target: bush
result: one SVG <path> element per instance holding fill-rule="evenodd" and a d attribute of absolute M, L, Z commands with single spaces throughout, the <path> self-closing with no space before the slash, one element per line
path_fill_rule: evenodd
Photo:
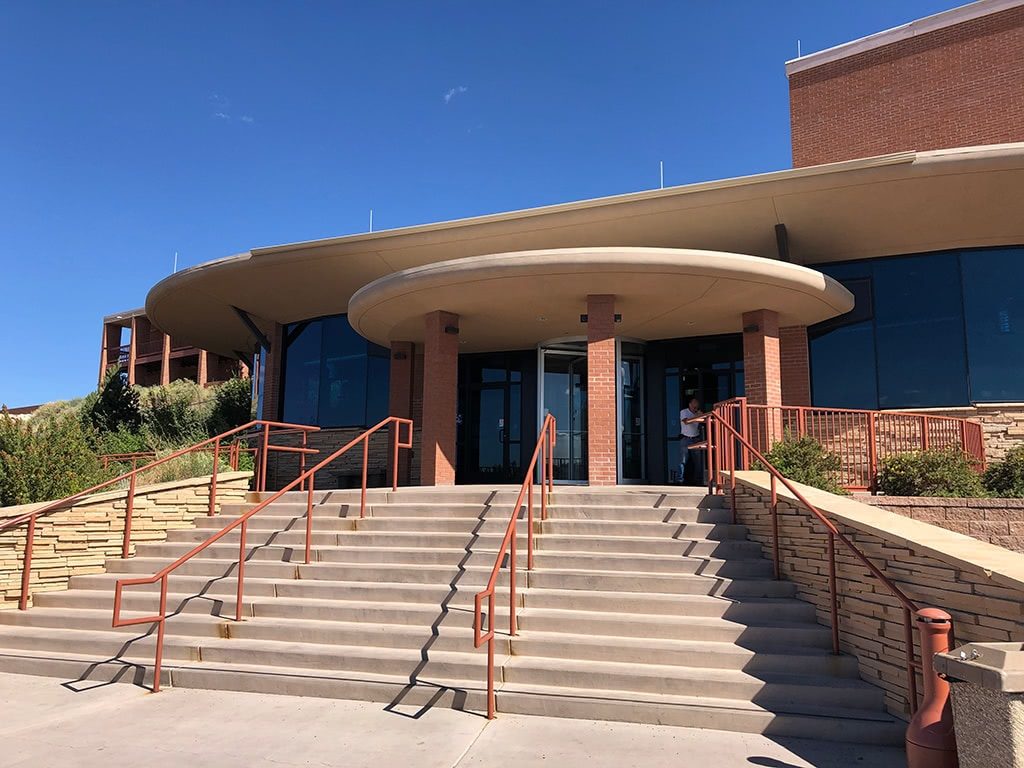
<path fill-rule="evenodd" d="M 220 385 L 216 388 L 209 416 L 208 431 L 211 437 L 252 421 L 251 380 L 243 378 L 235 377 Z"/>
<path fill-rule="evenodd" d="M 956 451 L 930 450 L 896 455 L 883 460 L 879 476 L 879 490 L 886 495 L 905 496 L 961 497 L 976 497 L 985 495 L 981 478 L 974 465 L 966 454 Z"/>
<path fill-rule="evenodd" d="M 167 385 L 139 389 L 141 405 L 143 429 L 151 449 L 182 447 L 202 441 L 207 437 L 211 394 L 192 381 L 179 380 Z"/>
<path fill-rule="evenodd" d="M 138 432 L 143 422 L 138 391 L 128 383 L 127 375 L 117 369 L 112 368 L 105 376 L 98 390 L 84 398 L 81 405 L 82 420 L 99 435 L 109 432 L 123 431 Z"/>
<path fill-rule="evenodd" d="M 23 422 L 13 418 L 4 410 L 0 415 L 0 506 L 4 506 L 60 499 L 97 484 L 111 475 L 104 472 L 92 448 L 91 436 L 77 414 Z"/>
<path fill-rule="evenodd" d="M 983 484 L 987 492 L 993 496 L 1003 498 L 1019 498 L 1024 497 L 1024 445 L 1013 448 L 1009 451 L 1003 461 L 992 464 L 985 471 L 983 477 Z"/>
<path fill-rule="evenodd" d="M 839 485 L 838 480 L 841 464 L 839 456 L 826 450 L 817 440 L 808 436 L 798 438 L 787 432 L 783 440 L 775 443 L 765 457 L 783 476 L 790 480 L 833 493 L 845 495 L 845 490 Z M 765 469 L 759 462 L 755 462 L 754 469 Z"/>

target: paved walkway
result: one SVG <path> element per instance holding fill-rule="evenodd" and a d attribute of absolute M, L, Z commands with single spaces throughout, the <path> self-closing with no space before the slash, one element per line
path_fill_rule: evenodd
<path fill-rule="evenodd" d="M 156 696 L 122 683 L 74 693 L 53 679 L 0 673 L 0 767 L 93 768 L 133 765 L 155 768 L 317 767 L 490 768 L 494 765 L 605 768 L 662 768 L 757 766 L 772 768 L 837 768 L 841 767 L 904 768 L 902 750 L 798 740 L 779 741 L 753 735 L 656 726 L 503 715 L 491 723 L 478 716 L 446 710 L 385 712 L 379 704 L 333 700 L 169 688 Z"/>

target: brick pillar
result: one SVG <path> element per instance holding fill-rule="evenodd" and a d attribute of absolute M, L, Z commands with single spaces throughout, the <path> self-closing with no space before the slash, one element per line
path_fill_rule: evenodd
<path fill-rule="evenodd" d="M 133 317 L 131 321 L 128 370 L 128 381 L 129 385 L 134 385 L 136 380 L 136 371 L 138 332 L 138 328 L 137 317 Z"/>
<path fill-rule="evenodd" d="M 271 346 L 266 352 L 264 359 L 264 367 L 261 372 L 263 391 L 262 389 L 263 402 L 262 419 L 273 421 L 281 419 L 280 399 L 284 340 L 283 325 L 275 323 L 268 336 Z"/>
<path fill-rule="evenodd" d="M 162 334 L 162 354 L 160 372 L 160 381 L 161 385 L 166 385 L 170 383 L 170 360 L 171 340 L 169 334 Z"/>
<path fill-rule="evenodd" d="M 197 382 L 200 387 L 204 387 L 207 385 L 209 377 L 208 372 L 208 352 L 205 350 L 199 350 L 197 368 Z"/>
<path fill-rule="evenodd" d="M 412 405 L 415 356 L 415 345 L 411 342 L 396 341 L 391 343 L 391 355 L 389 385 L 389 415 L 404 418 L 412 418 Z M 399 451 L 399 483 L 405 485 L 410 484 L 409 471 L 409 451 L 404 449 Z M 392 468 L 393 455 L 389 450 L 388 461 L 389 479 Z M 405 436 L 405 427 L 401 433 Z"/>
<path fill-rule="evenodd" d="M 807 326 L 792 326 L 779 329 L 782 404 L 789 406 L 811 406 L 811 398 Z"/>
<path fill-rule="evenodd" d="M 599 486 L 617 485 L 616 392 L 615 325 L 615 297 L 611 295 L 588 295 L 587 300 L 587 324 L 588 416 L 588 472 L 590 485 Z"/>
<path fill-rule="evenodd" d="M 769 409 L 751 409 L 748 420 L 750 427 L 748 438 L 756 448 L 763 452 L 769 450 L 772 444 L 782 436 L 782 394 L 778 315 L 775 311 L 762 309 L 742 314 L 743 338 L 745 395 L 749 404 L 774 406 Z"/>
<path fill-rule="evenodd" d="M 453 485 L 455 481 L 455 462 L 457 402 L 458 315 L 442 311 L 435 311 L 425 315 L 423 414 L 422 421 L 422 442 L 421 485 Z M 454 329 L 454 333 L 445 330 Z"/>

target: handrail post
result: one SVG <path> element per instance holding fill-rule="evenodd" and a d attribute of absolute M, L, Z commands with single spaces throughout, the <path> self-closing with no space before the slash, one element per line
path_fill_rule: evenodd
<path fill-rule="evenodd" d="M 705 428 L 707 449 L 707 480 L 708 494 L 712 495 L 714 484 L 714 463 L 715 459 L 714 444 L 714 417 L 709 415 L 709 417 L 705 424 Z"/>
<path fill-rule="evenodd" d="M 306 456 L 306 450 L 308 442 L 308 434 L 304 429 L 302 432 L 302 442 L 301 446 L 302 450 L 299 455 L 299 476 L 301 477 L 305 474 Z M 299 490 L 304 490 L 306 480 L 302 480 L 300 483 Z"/>
<path fill-rule="evenodd" d="M 928 416 L 922 416 L 921 419 L 922 450 L 929 450 L 930 443 L 928 431 Z"/>
<path fill-rule="evenodd" d="M 487 701 L 488 719 L 494 719 L 496 712 L 496 700 L 494 685 L 494 625 L 495 603 L 495 592 L 491 591 L 488 602 L 488 613 L 489 636 L 487 647 Z"/>
<path fill-rule="evenodd" d="M 527 542 L 528 546 L 527 569 L 532 570 L 534 565 L 533 546 L 533 477 L 529 478 L 528 495 L 528 525 Z M 543 491 L 542 493 L 542 506 L 543 504 Z"/>
<path fill-rule="evenodd" d="M 393 440 L 392 465 L 392 491 L 397 493 L 398 483 L 399 461 L 399 448 L 401 425 L 398 421 L 392 422 Z"/>
<path fill-rule="evenodd" d="M 365 435 L 363 442 L 363 457 L 361 479 L 361 499 L 360 518 L 363 519 L 365 515 L 367 488 L 368 459 L 369 435 Z"/>
<path fill-rule="evenodd" d="M 220 440 L 218 438 L 214 444 L 213 459 L 213 465 L 209 491 L 208 516 L 213 516 L 215 513 L 217 485 L 217 480 L 219 461 Z"/>
<path fill-rule="evenodd" d="M 771 482 L 770 490 L 771 498 L 771 508 L 773 539 L 773 570 L 775 580 L 780 580 L 781 576 L 780 565 L 780 547 L 779 540 L 778 507 L 777 482 L 776 476 L 770 472 Z"/>
<path fill-rule="evenodd" d="M 161 684 L 161 675 L 166 617 L 166 609 L 168 585 L 168 577 L 166 574 L 161 580 L 159 610 L 159 616 L 154 666 L 153 693 L 159 693 Z"/>
<path fill-rule="evenodd" d="M 548 453 L 548 493 L 553 495 L 553 456 L 557 438 L 556 433 L 556 421 L 552 418 L 549 429 L 549 439 L 550 441 Z"/>
<path fill-rule="evenodd" d="M 868 439 L 868 455 L 870 478 L 870 486 L 872 494 L 877 494 L 878 486 L 878 461 L 877 438 L 877 414 L 871 412 L 868 419 L 869 434 Z"/>
<path fill-rule="evenodd" d="M 26 534 L 26 540 L 25 553 L 23 557 L 23 565 L 21 591 L 19 602 L 19 610 L 27 610 L 30 582 L 31 567 L 34 545 L 34 539 L 36 523 L 36 516 L 34 513 L 29 519 Z"/>
<path fill-rule="evenodd" d="M 269 447 L 269 424 L 265 423 L 263 431 L 262 444 L 260 458 L 260 470 L 259 481 L 257 490 L 261 492 L 266 490 L 267 471 Z"/>
<path fill-rule="evenodd" d="M 835 535 L 829 530 L 828 538 L 829 572 L 830 594 L 830 604 L 831 618 L 833 655 L 840 655 L 839 627 L 837 581 L 835 555 Z"/>
<path fill-rule="evenodd" d="M 517 508 L 514 513 L 514 523 L 511 530 L 511 537 L 509 567 L 510 571 L 510 620 L 509 624 L 511 637 L 517 635 L 516 610 L 516 578 L 517 548 L 516 544 L 518 523 L 519 509 Z"/>
<path fill-rule="evenodd" d="M 123 534 L 122 551 L 122 558 L 128 558 L 129 554 L 135 494 L 136 481 L 137 473 L 133 472 L 129 479 L 129 488 L 126 503 L 125 521 Z"/>
<path fill-rule="evenodd" d="M 240 526 L 239 561 L 237 581 L 236 602 L 236 612 L 235 621 L 241 621 L 242 613 L 242 606 L 244 586 L 244 572 L 246 551 L 245 549 L 247 526 L 248 519 L 244 519 Z"/>
<path fill-rule="evenodd" d="M 541 500 L 541 521 L 547 520 L 547 476 L 549 447 L 546 434 L 541 441 L 541 465 L 539 469 L 540 490 Z M 532 538 L 532 524 L 530 533 Z M 532 568 L 532 559 L 530 568 Z"/>
<path fill-rule="evenodd" d="M 313 507 L 313 503 L 314 483 L 315 473 L 309 476 L 306 489 L 307 493 L 306 526 L 305 557 L 305 563 L 309 565 L 311 558 L 312 513 Z"/>
<path fill-rule="evenodd" d="M 752 436 L 750 418 L 750 413 L 748 407 L 747 400 L 745 397 L 740 399 L 740 429 L 743 435 L 748 441 L 752 441 Z M 743 470 L 748 470 L 750 465 L 750 459 L 749 452 L 746 445 L 741 442 L 740 447 L 741 461 L 740 465 Z"/>

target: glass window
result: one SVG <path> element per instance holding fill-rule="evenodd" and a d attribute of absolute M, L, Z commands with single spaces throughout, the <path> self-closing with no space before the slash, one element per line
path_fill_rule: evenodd
<path fill-rule="evenodd" d="M 1024 248 L 966 251 L 961 254 L 965 319 L 970 377 L 971 400 L 977 402 L 1024 401 Z"/>
<path fill-rule="evenodd" d="M 879 260 L 873 264 L 875 340 L 878 371 L 878 400 L 880 408 L 899 408 L 958 405 L 968 402 L 963 317 L 958 259 L 955 253 L 935 253 L 916 257 Z"/>
<path fill-rule="evenodd" d="M 811 337 L 810 343 L 811 373 L 813 389 L 813 402 L 817 405 L 839 408 L 876 409 L 878 404 L 875 364 L 874 329 L 871 321 L 841 327 L 823 335 Z"/>
<path fill-rule="evenodd" d="M 282 419 L 287 422 L 317 425 L 324 427 L 368 427 L 387 416 L 388 404 L 390 357 L 387 349 L 366 341 L 352 329 L 345 316 L 341 315 L 293 324 L 286 327 L 282 390 Z"/>

